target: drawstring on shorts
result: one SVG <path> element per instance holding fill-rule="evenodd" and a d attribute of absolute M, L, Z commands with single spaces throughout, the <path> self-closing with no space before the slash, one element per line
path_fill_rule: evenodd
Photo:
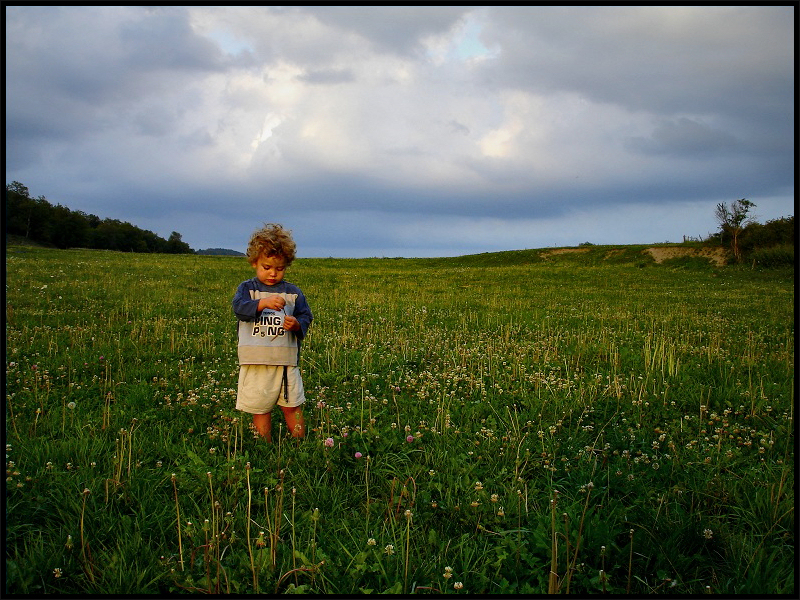
<path fill-rule="evenodd" d="M 287 370 L 287 366 L 283 365 L 283 380 L 282 385 L 284 392 L 284 399 L 288 401 L 288 383 Z"/>

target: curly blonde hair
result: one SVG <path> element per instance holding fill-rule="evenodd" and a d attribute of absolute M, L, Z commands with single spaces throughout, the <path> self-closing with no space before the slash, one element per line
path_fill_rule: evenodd
<path fill-rule="evenodd" d="M 286 230 L 279 224 L 265 224 L 264 227 L 254 232 L 249 241 L 246 255 L 247 259 L 251 264 L 258 260 L 261 255 L 270 256 L 277 256 L 284 260 L 287 268 L 295 258 L 296 245 L 291 236 L 290 231 Z"/>

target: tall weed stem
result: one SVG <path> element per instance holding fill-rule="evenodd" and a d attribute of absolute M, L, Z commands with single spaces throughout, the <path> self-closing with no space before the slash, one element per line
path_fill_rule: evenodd
<path fill-rule="evenodd" d="M 586 485 L 586 498 L 580 520 L 578 529 L 572 562 L 568 562 L 566 577 L 566 593 L 569 594 L 571 578 L 577 563 L 581 542 L 584 522 L 593 486 L 591 483 Z"/>
<path fill-rule="evenodd" d="M 556 527 L 556 507 L 558 495 L 558 491 L 554 489 L 553 497 L 550 501 L 551 507 L 551 563 L 548 584 L 548 594 L 554 594 L 558 592 L 558 549 L 558 545 Z"/>
<path fill-rule="evenodd" d="M 252 496 L 252 491 L 250 479 L 250 473 L 251 467 L 250 462 L 246 462 L 246 478 L 248 494 L 246 532 L 247 544 L 251 570 L 253 578 L 253 588 L 256 594 L 259 593 L 257 573 L 255 567 L 252 547 L 251 532 L 251 518 Z"/>
<path fill-rule="evenodd" d="M 87 487 L 83 491 L 83 498 L 80 522 L 80 531 L 82 558 L 84 562 L 84 567 L 91 582 L 94 583 L 94 575 L 90 559 L 90 554 L 87 549 L 87 544 L 85 540 L 84 528 L 85 512 L 86 504 L 90 491 Z"/>
<path fill-rule="evenodd" d="M 408 587 L 408 572 L 409 566 L 410 544 L 410 528 L 413 515 L 410 509 L 405 511 L 406 523 L 406 540 L 404 562 L 404 593 L 407 593 Z"/>
<path fill-rule="evenodd" d="M 177 528 L 177 534 L 179 550 L 179 559 L 181 571 L 184 571 L 184 563 L 182 547 L 181 520 L 176 480 L 176 475 L 174 472 L 171 477 L 174 493 L 176 510 Z"/>

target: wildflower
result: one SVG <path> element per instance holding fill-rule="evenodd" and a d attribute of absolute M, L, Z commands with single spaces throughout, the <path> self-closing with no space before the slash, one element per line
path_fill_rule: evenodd
<path fill-rule="evenodd" d="M 66 404 L 67 408 L 71 409 L 75 409 L 76 405 L 77 404 L 73 401 L 70 402 Z"/>
<path fill-rule="evenodd" d="M 475 484 L 475 490 L 478 491 L 482 490 L 483 489 L 483 485 L 482 482 L 478 481 L 476 481 Z"/>
<path fill-rule="evenodd" d="M 325 440 L 324 445 L 327 447 L 333 447 L 334 443 L 334 442 L 333 438 L 330 437 Z"/>
<path fill-rule="evenodd" d="M 500 506 L 498 510 L 497 515 L 499 517 L 503 517 L 505 516 L 504 507 Z"/>
<path fill-rule="evenodd" d="M 429 476 L 433 477 L 436 473 L 435 470 L 432 469 L 428 471 Z"/>
<path fill-rule="evenodd" d="M 452 567 L 448 566 L 445 567 L 445 574 L 444 572 L 443 576 L 446 580 L 452 577 Z"/>
<path fill-rule="evenodd" d="M 53 573 L 55 578 L 60 578 L 62 575 L 62 569 L 58 568 L 54 568 Z"/>
<path fill-rule="evenodd" d="M 414 441 L 414 437 L 412 435 L 408 435 L 406 438 L 406 440 L 409 444 L 410 443 Z"/>
<path fill-rule="evenodd" d="M 367 542 L 367 545 L 370 546 L 375 546 L 377 543 L 375 539 L 373 538 L 369 538 Z"/>
<path fill-rule="evenodd" d="M 363 456 L 361 452 L 356 452 L 354 456 L 355 456 L 356 459 L 360 459 Z"/>
<path fill-rule="evenodd" d="M 394 553 L 394 546 L 391 544 L 387 544 L 384 549 L 385 553 L 388 555 L 393 555 Z"/>
<path fill-rule="evenodd" d="M 413 515 L 413 514 L 411 510 L 407 509 L 404 514 L 404 515 L 407 519 L 411 519 Z"/>
<path fill-rule="evenodd" d="M 710 529 L 707 528 L 703 530 L 703 536 L 707 539 L 711 539 L 713 535 L 713 531 Z"/>
<path fill-rule="evenodd" d="M 496 494 L 492 494 L 490 500 L 494 503 L 498 502 L 499 498 L 498 494 L 494 493 Z"/>
<path fill-rule="evenodd" d="M 459 590 L 463 588 L 463 583 L 461 582 L 455 582 L 454 585 L 454 589 Z"/>

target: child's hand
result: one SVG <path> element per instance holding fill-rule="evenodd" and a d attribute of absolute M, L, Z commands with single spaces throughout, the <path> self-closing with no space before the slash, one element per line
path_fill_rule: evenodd
<path fill-rule="evenodd" d="M 258 307 L 260 311 L 266 308 L 273 310 L 282 310 L 285 305 L 285 300 L 282 296 L 275 294 L 261 299 Z"/>
<path fill-rule="evenodd" d="M 297 319 L 290 315 L 286 315 L 284 318 L 284 324 L 283 322 L 284 329 L 289 330 L 295 330 L 300 329 L 300 325 Z"/>

